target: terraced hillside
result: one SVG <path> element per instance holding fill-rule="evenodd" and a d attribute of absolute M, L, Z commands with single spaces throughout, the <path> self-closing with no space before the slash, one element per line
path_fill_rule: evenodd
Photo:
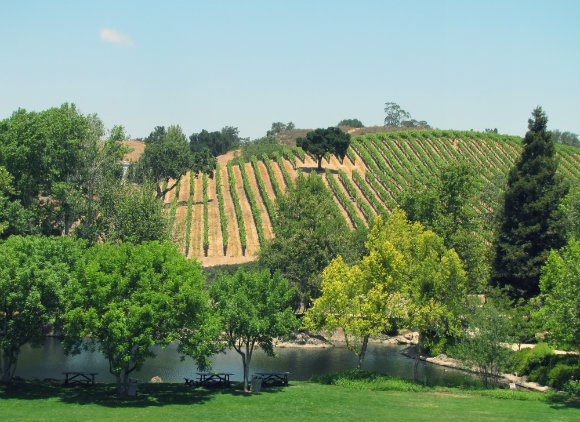
<path fill-rule="evenodd" d="M 200 176 L 193 178 L 188 174 L 179 181 L 179 189 L 169 193 L 164 201 L 172 219 L 175 238 L 186 255 L 197 258 L 206 266 L 247 262 L 253 260 L 261 245 L 273 236 L 272 223 L 275 219 L 275 200 L 293 183 L 299 172 L 311 172 L 316 168 L 316 161 L 298 148 L 288 148 L 283 155 L 253 157 L 251 162 L 243 163 L 233 152 L 219 157 L 216 177 L 209 179 Z M 400 192 L 418 183 L 423 183 L 447 163 L 458 160 L 465 160 L 471 164 L 488 190 L 501 189 L 507 172 L 519 155 L 522 147 L 520 138 L 475 132 L 431 131 L 410 131 L 363 135 L 355 138 L 343 163 L 332 157 L 324 162 L 323 176 L 350 228 L 368 224 L 377 214 L 391 210 L 397 205 L 396 198 Z M 575 183 L 580 183 L 580 150 L 572 147 L 558 146 L 561 174 Z M 472 206 L 483 212 L 490 207 L 482 202 Z"/>

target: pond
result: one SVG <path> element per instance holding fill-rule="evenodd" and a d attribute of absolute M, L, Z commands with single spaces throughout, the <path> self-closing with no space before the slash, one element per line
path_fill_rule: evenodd
<path fill-rule="evenodd" d="M 97 382 L 114 382 L 114 377 L 108 372 L 108 361 L 99 353 L 84 352 L 80 355 L 70 356 L 65 355 L 60 340 L 53 338 L 47 338 L 43 347 L 33 348 L 27 345 L 22 348 L 16 371 L 16 375 L 26 379 L 42 379 L 49 378 L 62 379 L 64 371 L 98 372 Z M 260 350 L 254 351 L 251 372 L 286 371 L 291 372 L 290 380 L 308 380 L 316 376 L 333 373 L 356 367 L 356 357 L 343 347 L 331 348 L 277 348 L 277 358 L 268 357 Z M 143 382 L 147 382 L 154 376 L 160 376 L 164 382 L 182 382 L 185 377 L 192 378 L 198 369 L 191 358 L 180 359 L 175 343 L 164 349 L 155 348 L 156 357 L 147 360 L 141 370 L 131 375 Z M 370 343 L 362 369 L 404 378 L 412 379 L 414 361 L 401 354 L 402 346 Z M 475 377 L 471 374 L 422 362 L 419 367 L 419 378 L 430 385 L 443 385 L 452 386 L 473 385 L 477 382 Z M 243 372 L 240 356 L 232 349 L 212 357 L 213 371 L 233 373 L 231 380 L 242 380 Z"/>

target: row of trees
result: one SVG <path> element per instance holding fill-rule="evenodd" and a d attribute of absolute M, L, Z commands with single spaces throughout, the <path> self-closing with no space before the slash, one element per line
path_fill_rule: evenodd
<path fill-rule="evenodd" d="M 20 348 L 25 344 L 40 345 L 48 332 L 61 334 L 66 353 L 76 354 L 84 350 L 100 351 L 108 360 L 111 374 L 116 375 L 120 395 L 126 394 L 130 374 L 142 367 L 146 358 L 154 357 L 153 345 L 166 346 L 173 341 L 179 341 L 179 352 L 194 359 L 200 368 L 208 368 L 210 356 L 226 347 L 233 347 L 242 357 L 246 390 L 253 350 L 258 346 L 268 354 L 273 354 L 273 338 L 287 334 L 298 326 L 290 305 L 295 293 L 284 278 L 266 271 L 251 271 L 219 276 L 208 290 L 201 266 L 194 261 L 185 259 L 173 244 L 160 242 L 98 244 L 88 248 L 86 242 L 69 237 L 13 236 L 0 244 L 0 373 L 2 381 L 9 382 L 15 373 Z"/>

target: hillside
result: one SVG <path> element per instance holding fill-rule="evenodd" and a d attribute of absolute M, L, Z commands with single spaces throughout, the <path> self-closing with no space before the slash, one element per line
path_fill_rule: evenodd
<path fill-rule="evenodd" d="M 521 138 L 473 132 L 440 131 L 428 130 L 366 134 L 354 138 L 343 164 L 334 157 L 324 161 L 324 178 L 349 226 L 365 225 L 380 212 L 394 209 L 399 192 L 418 182 L 424 182 L 445 164 L 457 160 L 467 160 L 476 170 L 486 192 L 493 194 L 501 189 L 509 169 L 521 152 Z M 164 200 L 171 217 L 175 239 L 187 256 L 197 258 L 206 266 L 241 263 L 254 260 L 261 243 L 273 237 L 271 220 L 275 200 L 297 177 L 298 172 L 310 172 L 316 168 L 316 161 L 298 149 L 287 149 L 283 157 L 258 157 L 252 162 L 240 166 L 234 152 L 218 157 L 218 176 L 208 179 L 204 196 L 204 179 L 200 176 L 192 179 L 190 173 L 180 180 L 178 189 L 170 192 Z M 560 172 L 568 179 L 576 183 L 580 182 L 580 149 L 557 145 L 560 159 Z M 481 212 L 489 211 L 489 204 L 483 202 L 472 205 Z M 217 188 L 221 188 L 222 204 L 220 208 Z M 207 257 L 203 246 L 207 246 Z"/>

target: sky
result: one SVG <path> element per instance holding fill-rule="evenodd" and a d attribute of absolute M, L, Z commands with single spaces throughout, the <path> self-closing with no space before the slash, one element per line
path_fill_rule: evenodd
<path fill-rule="evenodd" d="M 502 133 L 524 135 L 531 111 L 540 104 L 548 115 L 550 128 L 580 133 L 580 0 L 511 0 L 307 1 L 120 1 L 18 1 L 0 0 L 0 120 L 8 117 L 19 108 L 38 111 L 72 101 L 84 114 L 97 113 L 108 128 L 121 123 L 132 137 L 146 137 L 156 125 L 180 124 L 187 136 L 203 129 L 211 131 L 227 126 L 239 127 L 241 137 L 261 137 L 274 121 L 294 122 L 297 128 L 329 127 L 346 118 L 358 118 L 367 126 L 383 124 L 385 102 L 396 102 L 416 119 L 428 121 L 434 128 L 462 130 L 496 128 Z"/>

